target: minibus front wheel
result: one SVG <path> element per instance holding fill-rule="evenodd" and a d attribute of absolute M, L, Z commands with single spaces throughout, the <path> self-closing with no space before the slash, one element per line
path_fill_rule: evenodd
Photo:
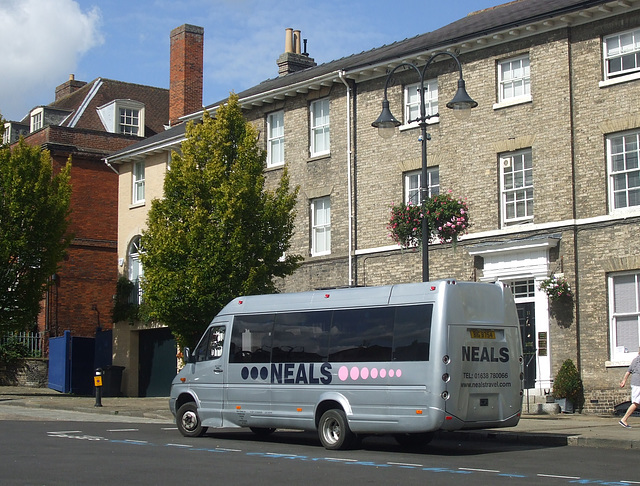
<path fill-rule="evenodd" d="M 203 435 L 207 432 L 207 427 L 203 427 L 197 412 L 197 405 L 193 402 L 188 402 L 179 407 L 176 417 L 176 423 L 179 430 L 182 435 L 188 437 L 198 437 Z"/>
<path fill-rule="evenodd" d="M 349 427 L 346 416 L 343 410 L 339 409 L 330 409 L 325 412 L 320 419 L 318 429 L 320 441 L 326 449 L 333 450 L 347 449 L 355 442 L 355 436 Z"/>

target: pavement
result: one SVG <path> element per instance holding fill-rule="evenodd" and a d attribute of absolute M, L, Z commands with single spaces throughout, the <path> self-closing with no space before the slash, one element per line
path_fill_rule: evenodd
<path fill-rule="evenodd" d="M 640 449 L 640 417 L 633 416 L 628 420 L 632 428 L 626 429 L 617 423 L 621 417 L 574 413 L 572 414 L 523 414 L 517 427 L 507 428 L 472 430 L 440 433 L 441 438 L 468 440 L 481 440 L 543 446 L 574 446 L 621 449 Z M 48 388 L 0 386 L 0 405 L 49 410 L 59 410 L 145 419 L 169 423 L 173 423 L 174 419 L 169 409 L 169 397 L 138 398 L 134 397 L 101 397 L 101 407 L 96 407 L 96 397 L 80 396 L 60 393 Z"/>

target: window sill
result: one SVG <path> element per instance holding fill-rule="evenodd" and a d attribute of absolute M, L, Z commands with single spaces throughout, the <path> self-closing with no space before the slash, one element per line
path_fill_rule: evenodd
<path fill-rule="evenodd" d="M 640 216 L 640 206 L 631 206 L 631 207 L 612 209 L 610 212 L 611 215 L 626 217 L 635 217 Z"/>
<path fill-rule="evenodd" d="M 310 257 L 314 258 L 317 257 L 327 256 L 331 255 L 331 253 L 330 251 L 328 252 L 314 253 L 310 253 Z"/>
<path fill-rule="evenodd" d="M 627 82 L 640 79 L 640 72 L 636 72 L 629 74 L 615 77 L 604 80 L 599 82 L 599 87 L 602 88 Z"/>
<path fill-rule="evenodd" d="M 311 162 L 319 160 L 331 158 L 331 154 L 330 152 L 328 153 L 311 155 L 307 161 L 307 162 Z"/>
<path fill-rule="evenodd" d="M 502 228 L 509 228 L 519 226 L 529 225 L 533 225 L 533 219 L 528 219 L 524 220 L 502 221 Z"/>
<path fill-rule="evenodd" d="M 266 170 L 269 171 L 276 170 L 284 168 L 285 164 L 286 163 L 280 163 L 278 164 L 268 165 L 266 166 Z"/>
<path fill-rule="evenodd" d="M 493 106 L 493 110 L 497 110 L 508 107 L 518 105 L 532 102 L 532 97 L 533 96 L 529 95 L 513 98 L 496 103 Z"/>
<path fill-rule="evenodd" d="M 143 200 L 129 205 L 129 209 L 133 209 L 141 207 L 144 207 L 146 203 L 145 202 L 144 200 Z"/>
<path fill-rule="evenodd" d="M 413 123 L 404 124 L 398 127 L 399 131 L 403 131 L 420 128 L 420 125 L 416 122 L 411 122 Z M 433 125 L 439 123 L 439 117 L 433 117 L 428 120 L 427 121 L 427 125 Z"/>
<path fill-rule="evenodd" d="M 608 368 L 612 368 L 627 367 L 631 364 L 632 358 L 629 358 L 629 360 L 609 361 L 605 361 L 605 367 Z"/>

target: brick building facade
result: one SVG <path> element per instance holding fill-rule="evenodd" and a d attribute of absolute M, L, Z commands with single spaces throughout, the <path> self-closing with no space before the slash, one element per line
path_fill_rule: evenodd
<path fill-rule="evenodd" d="M 526 386 L 533 395 L 549 393 L 553 378 L 566 358 L 575 361 L 584 382 L 586 412 L 605 412 L 629 398 L 616 384 L 639 347 L 640 252 L 630 242 L 640 220 L 640 198 L 636 198 L 640 117 L 636 100 L 640 87 L 640 48 L 640 2 L 634 1 L 521 0 L 475 13 L 432 32 L 325 64 L 289 70 L 279 64 L 280 76 L 238 94 L 247 118 L 258 127 L 269 158 L 265 171 L 268 181 L 274 184 L 286 164 L 293 184 L 300 186 L 292 251 L 306 257 L 301 269 L 279 284 L 284 291 L 351 285 L 378 285 L 421 280 L 421 253 L 415 249 L 401 249 L 388 237 L 389 205 L 405 200 L 421 169 L 420 129 L 404 115 L 412 110 L 411 94 L 418 80 L 412 70 L 397 71 L 387 91 L 391 109 L 402 124 L 390 140 L 380 139 L 371 124 L 379 115 L 387 74 L 405 60 L 422 66 L 435 51 L 454 52 L 460 59 L 467 90 L 478 104 L 467 121 L 458 121 L 444 105 L 455 94 L 458 76 L 455 63 L 446 57 L 431 64 L 426 74 L 430 103 L 437 100 L 439 116 L 429 119 L 427 153 L 430 189 L 467 198 L 473 227 L 456 245 L 435 243 L 429 246 L 430 277 L 502 282 L 512 286 L 520 313 L 527 361 Z M 127 262 L 131 240 L 143 229 L 148 207 L 131 207 L 132 165 L 143 160 L 148 167 L 146 202 L 162 195 L 162 181 L 168 155 L 184 138 L 184 127 L 177 127 L 107 158 L 120 169 L 119 257 Z M 538 287 L 550 275 L 566 277 L 574 292 L 574 300 L 559 310 Z M 277 146 L 284 146 L 284 158 L 278 158 Z M 223 101 L 206 107 L 213 113 Z M 198 111 L 186 119 L 202 116 Z M 127 264 L 119 269 L 126 276 Z"/>
<path fill-rule="evenodd" d="M 108 155 L 163 131 L 169 119 L 169 90 L 101 78 L 88 82 L 76 80 L 72 74 L 69 80 L 55 88 L 55 101 L 47 105 L 34 107 L 21 121 L 9 121 L 5 123 L 4 143 L 16 143 L 21 135 L 28 144 L 38 146 L 50 152 L 54 170 L 59 170 L 71 159 L 71 221 L 69 229 L 74 236 L 64 261 L 60 263 L 59 269 L 51 278 L 50 287 L 43 299 L 41 312 L 36 327 L 48 337 L 60 336 L 68 329 L 73 336 L 93 337 L 98 329 L 112 329 L 111 313 L 117 278 L 117 205 L 118 175 L 102 161 Z"/>

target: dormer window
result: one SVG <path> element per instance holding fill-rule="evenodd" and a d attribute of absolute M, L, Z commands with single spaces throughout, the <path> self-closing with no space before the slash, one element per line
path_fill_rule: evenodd
<path fill-rule="evenodd" d="M 31 111 L 30 122 L 30 132 L 35 132 L 43 127 L 43 108 L 39 108 Z"/>
<path fill-rule="evenodd" d="M 117 133 L 142 137 L 144 136 L 144 127 L 145 107 L 143 103 L 132 100 L 124 100 L 115 100 L 98 108 L 98 114 L 106 130 L 112 133 Z"/>

